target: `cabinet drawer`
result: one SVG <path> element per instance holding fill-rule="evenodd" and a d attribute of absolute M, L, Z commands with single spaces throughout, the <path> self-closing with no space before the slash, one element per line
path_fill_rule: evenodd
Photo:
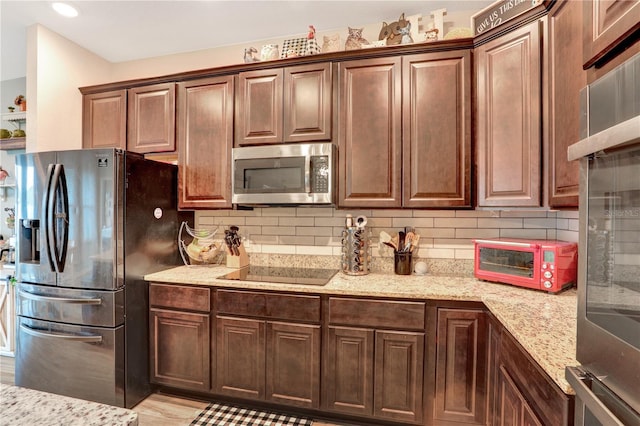
<path fill-rule="evenodd" d="M 390 301 L 355 299 L 341 298 L 329 298 L 329 322 L 332 324 L 340 324 L 362 326 L 372 328 L 383 327 L 424 330 L 425 326 L 425 303 L 420 302 Z"/>
<path fill-rule="evenodd" d="M 210 296 L 210 289 L 206 287 L 197 287 L 166 284 L 151 283 L 149 291 L 150 307 L 158 307 L 173 308 L 182 310 L 204 312 L 208 313 L 211 309 Z"/>
<path fill-rule="evenodd" d="M 310 296 L 264 293 L 259 292 L 224 290 L 217 291 L 217 312 L 237 315 L 296 320 L 303 321 L 320 322 L 320 296 Z"/>

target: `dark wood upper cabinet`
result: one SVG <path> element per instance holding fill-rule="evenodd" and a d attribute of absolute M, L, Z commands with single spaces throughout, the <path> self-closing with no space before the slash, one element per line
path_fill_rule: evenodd
<path fill-rule="evenodd" d="M 328 62 L 317 64 L 243 72 L 239 73 L 238 78 L 235 145 L 240 146 L 324 140 L 331 140 L 332 118 L 332 65 Z"/>
<path fill-rule="evenodd" d="M 115 90 L 98 93 L 88 94 L 83 96 L 83 148 L 115 148 L 126 149 L 127 135 L 126 131 L 127 127 L 127 90 Z"/>
<path fill-rule="evenodd" d="M 476 124 L 478 205 L 482 207 L 539 207 L 541 203 L 541 91 L 542 87 L 541 72 L 541 21 L 535 21 L 488 42 L 476 48 L 477 114 Z"/>
<path fill-rule="evenodd" d="M 466 424 L 485 425 L 486 402 L 485 398 L 487 341 L 487 324 L 485 311 L 479 310 L 457 309 L 438 309 L 437 318 L 437 328 L 438 342 L 436 350 L 436 373 L 434 418 L 443 422 L 458 422 Z"/>
<path fill-rule="evenodd" d="M 284 68 L 284 142 L 292 142 L 332 140 L 332 67 L 330 62 Z"/>
<path fill-rule="evenodd" d="M 234 76 L 222 76 L 184 82 L 178 84 L 177 130 L 179 175 L 178 179 L 179 207 L 184 209 L 199 208 L 231 208 L 231 153 L 233 141 Z"/>
<path fill-rule="evenodd" d="M 283 101 L 282 91 L 283 87 L 283 68 L 275 68 L 263 70 L 243 72 L 239 73 L 235 113 L 236 120 L 235 131 L 235 146 L 256 145 L 283 142 L 283 113 L 282 109 Z"/>
<path fill-rule="evenodd" d="M 548 192 L 548 205 L 553 208 L 578 207 L 579 168 L 579 161 L 569 161 L 567 157 L 567 148 L 579 140 L 580 100 L 579 92 L 587 85 L 587 76 L 582 67 L 582 33 L 586 27 L 582 21 L 583 6 L 581 2 L 571 1 L 563 1 L 554 3 L 548 15 L 548 30 L 545 36 L 545 47 L 547 60 L 546 71 L 545 105 L 546 109 L 544 124 L 544 129 L 548 142 L 547 170 Z"/>
<path fill-rule="evenodd" d="M 396 57 L 347 61 L 339 64 L 338 76 L 339 80 L 339 123 L 338 136 L 339 158 L 339 195 L 338 206 L 343 207 L 400 207 L 402 203 L 401 194 L 401 157 L 402 153 L 401 126 L 401 57 Z"/>
<path fill-rule="evenodd" d="M 585 69 L 592 67 L 601 61 L 606 61 L 605 57 L 609 55 L 629 37 L 640 29 L 640 1 L 634 0 L 587 0 L 582 2 L 584 26 L 583 37 L 583 64 Z"/>
<path fill-rule="evenodd" d="M 471 51 L 466 50 L 403 56 L 403 207 L 471 207 L 471 65 Z"/>
<path fill-rule="evenodd" d="M 127 149 L 134 152 L 145 153 L 175 151 L 175 83 L 164 83 L 155 85 L 137 87 L 128 89 L 128 116 Z"/>

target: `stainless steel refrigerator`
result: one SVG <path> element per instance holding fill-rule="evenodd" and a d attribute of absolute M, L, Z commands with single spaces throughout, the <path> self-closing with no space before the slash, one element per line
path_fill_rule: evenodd
<path fill-rule="evenodd" d="M 148 287 L 142 276 L 181 263 L 176 242 L 180 221 L 193 219 L 193 213 L 177 211 L 177 166 L 144 159 L 141 155 L 114 149 L 87 149 L 83 150 L 23 154 L 16 157 L 17 200 L 16 295 L 16 385 L 128 408 L 135 405 L 150 393 L 149 374 Z"/>

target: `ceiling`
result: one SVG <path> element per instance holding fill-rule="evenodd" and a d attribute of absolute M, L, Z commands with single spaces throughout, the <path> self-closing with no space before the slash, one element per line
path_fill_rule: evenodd
<path fill-rule="evenodd" d="M 250 42 L 306 33 L 308 25 L 313 24 L 319 32 L 394 20 L 403 11 L 407 16 L 419 13 L 425 15 L 434 10 L 446 8 L 448 12 L 481 10 L 495 0 L 343 1 L 270 1 L 221 1 L 217 0 L 189 1 L 176 0 L 168 1 L 105 1 L 79 0 L 67 1 L 79 9 L 80 15 L 75 18 L 63 18 L 52 10 L 49 1 L 16 1 L 0 0 L 1 72 L 0 81 L 26 76 L 26 27 L 39 23 L 111 62 L 119 62 Z"/>

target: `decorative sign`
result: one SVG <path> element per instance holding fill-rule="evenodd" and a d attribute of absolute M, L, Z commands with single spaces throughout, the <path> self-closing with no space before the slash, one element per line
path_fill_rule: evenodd
<path fill-rule="evenodd" d="M 475 36 L 496 27 L 517 16 L 541 4 L 543 0 L 499 0 L 485 9 L 476 14 L 471 17 L 471 23 Z"/>

